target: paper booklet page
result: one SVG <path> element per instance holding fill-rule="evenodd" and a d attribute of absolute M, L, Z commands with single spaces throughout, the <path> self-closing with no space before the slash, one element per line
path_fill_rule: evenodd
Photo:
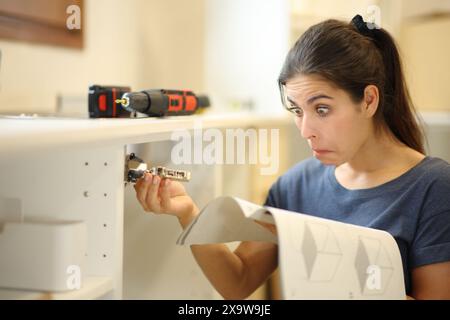
<path fill-rule="evenodd" d="M 349 224 L 270 207 L 265 207 L 234 197 L 220 197 L 209 203 L 182 233 L 176 243 L 182 245 L 216 243 L 223 243 L 235 241 L 264 241 L 278 244 L 281 294 L 284 299 L 406 299 L 404 284 L 402 261 L 398 247 L 393 237 L 387 232 Z M 276 224 L 276 235 L 255 221 Z"/>

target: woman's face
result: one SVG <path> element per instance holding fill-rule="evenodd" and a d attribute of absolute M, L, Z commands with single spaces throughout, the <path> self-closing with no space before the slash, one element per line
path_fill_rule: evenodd
<path fill-rule="evenodd" d="M 372 125 L 372 117 L 368 115 L 363 106 L 366 105 L 365 100 L 357 104 L 352 101 L 348 93 L 317 76 L 311 75 L 300 75 L 286 82 L 285 89 L 285 99 L 287 107 L 296 115 L 295 122 L 302 135 L 307 141 L 315 157 L 323 163 L 337 166 L 350 160 L 355 156 L 373 132 Z"/>

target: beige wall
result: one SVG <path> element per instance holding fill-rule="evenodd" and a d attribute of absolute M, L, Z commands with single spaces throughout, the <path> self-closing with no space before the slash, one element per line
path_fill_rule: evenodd
<path fill-rule="evenodd" d="M 0 72 L 0 112 L 54 112 L 56 105 L 56 96 L 60 94 L 77 97 L 86 97 L 89 84 L 131 85 L 135 90 L 151 87 L 179 87 L 201 90 L 203 86 L 203 64 L 204 0 L 193 0 L 189 1 L 169 0 L 162 1 L 154 0 L 86 0 L 84 16 L 84 50 L 79 50 L 10 41 L 0 41 L 2 60 Z"/>
<path fill-rule="evenodd" d="M 141 9 L 136 41 L 138 45 L 139 59 L 138 74 L 142 87 L 160 87 L 182 89 L 190 89 L 198 92 L 204 90 L 204 66 L 205 46 L 204 42 L 206 30 L 205 21 L 205 0 L 140 0 L 144 3 Z"/>
<path fill-rule="evenodd" d="M 430 17 L 426 19 L 417 19 L 403 25 L 399 40 L 404 59 L 406 73 L 408 82 L 412 97 L 416 106 L 421 110 L 427 110 L 450 111 L 450 15 L 434 18 Z"/>

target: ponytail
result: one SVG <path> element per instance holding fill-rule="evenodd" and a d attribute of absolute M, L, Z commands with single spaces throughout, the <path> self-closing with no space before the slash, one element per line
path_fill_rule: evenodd
<path fill-rule="evenodd" d="M 384 105 L 382 117 L 388 127 L 395 137 L 406 145 L 421 153 L 425 153 L 423 138 L 423 133 L 418 124 L 418 118 L 417 113 L 413 105 L 405 80 L 400 56 L 393 38 L 383 29 L 377 29 L 372 35 L 375 44 L 381 53 L 384 66 L 385 79 L 384 101 Z"/>

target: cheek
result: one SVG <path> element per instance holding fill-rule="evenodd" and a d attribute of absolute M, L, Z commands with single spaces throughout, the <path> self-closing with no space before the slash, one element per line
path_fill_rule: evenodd
<path fill-rule="evenodd" d="M 348 151 L 350 152 L 355 149 L 357 149 L 366 135 L 366 127 L 364 123 L 363 119 L 361 119 L 357 113 L 351 113 L 347 114 L 344 114 L 334 119 L 333 124 L 329 128 L 327 135 L 333 142 L 337 147 L 340 150 L 344 152 Z"/>

